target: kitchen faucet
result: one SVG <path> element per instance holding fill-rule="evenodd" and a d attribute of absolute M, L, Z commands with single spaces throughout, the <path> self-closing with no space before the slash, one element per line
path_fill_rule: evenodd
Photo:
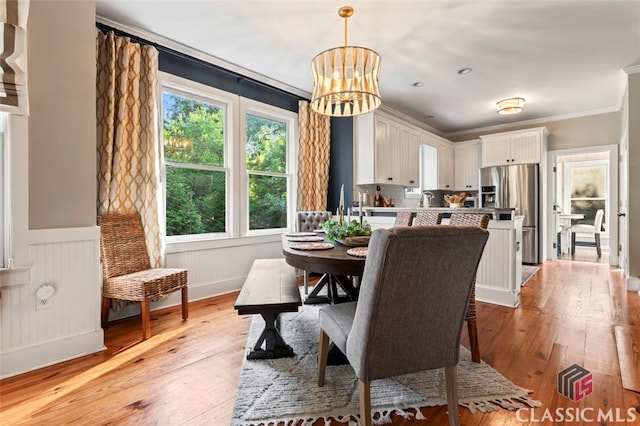
<path fill-rule="evenodd" d="M 423 191 L 421 195 L 419 205 L 419 207 L 423 208 L 423 207 L 431 207 L 431 203 L 434 197 L 433 193 L 432 193 L 428 191 Z M 426 199 L 426 206 L 425 205 L 425 197 Z"/>

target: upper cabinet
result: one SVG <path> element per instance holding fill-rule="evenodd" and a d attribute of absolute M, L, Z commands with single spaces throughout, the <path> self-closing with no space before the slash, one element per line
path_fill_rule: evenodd
<path fill-rule="evenodd" d="M 546 141 L 548 133 L 546 127 L 481 136 L 482 144 L 482 167 L 501 165 L 540 163 L 543 161 L 543 153 L 546 147 Z"/>
<path fill-rule="evenodd" d="M 481 165 L 480 161 L 481 157 L 481 144 L 480 140 L 466 142 L 461 142 L 454 144 L 455 172 L 455 182 L 454 189 L 459 191 L 479 190 L 479 169 Z"/>
<path fill-rule="evenodd" d="M 401 120 L 378 111 L 357 116 L 354 118 L 355 132 L 356 184 L 393 184 L 408 187 L 419 187 L 420 183 L 419 177 L 420 171 L 419 165 L 420 137 L 420 131 L 404 123 Z"/>
<path fill-rule="evenodd" d="M 454 186 L 454 147 L 449 143 L 440 141 L 438 145 L 438 189 L 447 190 L 453 190 Z"/>

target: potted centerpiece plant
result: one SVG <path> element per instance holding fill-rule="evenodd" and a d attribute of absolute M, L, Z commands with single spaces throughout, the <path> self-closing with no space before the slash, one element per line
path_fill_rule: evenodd
<path fill-rule="evenodd" d="M 342 221 L 334 219 L 330 219 L 322 224 L 322 227 L 325 231 L 328 239 L 338 242 L 346 246 L 367 246 L 372 232 L 369 224 L 362 224 L 356 219 L 350 221 L 344 220 Z"/>

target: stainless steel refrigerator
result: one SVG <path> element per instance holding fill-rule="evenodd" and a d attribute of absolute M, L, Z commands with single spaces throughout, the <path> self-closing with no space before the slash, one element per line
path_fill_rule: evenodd
<path fill-rule="evenodd" d="M 522 255 L 523 263 L 538 264 L 540 259 L 539 248 L 540 235 L 539 208 L 539 164 L 525 164 L 523 165 L 497 166 L 481 168 L 480 173 L 480 183 L 481 191 L 480 198 L 481 206 L 486 208 L 507 209 L 514 209 L 515 215 L 523 215 L 523 250 Z"/>

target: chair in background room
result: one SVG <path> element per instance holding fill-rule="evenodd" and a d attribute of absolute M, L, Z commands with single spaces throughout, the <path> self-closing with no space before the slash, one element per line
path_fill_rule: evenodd
<path fill-rule="evenodd" d="M 575 255 L 575 246 L 585 246 L 596 247 L 598 259 L 601 257 L 601 241 L 600 236 L 604 214 L 603 209 L 597 209 L 593 225 L 585 224 L 579 224 L 573 225 L 568 229 L 571 234 L 571 254 Z M 593 241 L 576 241 L 576 233 L 587 234 L 593 235 Z"/>
<path fill-rule="evenodd" d="M 413 221 L 414 216 L 414 212 L 403 211 L 398 211 L 395 220 L 393 227 L 401 226 L 411 226 Z"/>
<path fill-rule="evenodd" d="M 473 283 L 468 305 L 466 317 L 471 352 L 473 361 L 479 363 L 480 361 L 480 356 L 479 343 L 477 331 L 477 324 L 476 301 L 475 293 L 476 281 L 474 276 Z M 467 214 L 453 213 L 450 218 L 449 224 L 457 226 L 466 225 L 479 227 L 485 230 L 487 229 L 489 222 L 489 216 L 485 214 Z"/>
<path fill-rule="evenodd" d="M 331 212 L 327 211 L 297 211 L 297 232 L 309 232 L 320 229 L 322 224 L 331 218 Z M 303 271 L 304 292 L 308 295 L 308 289 L 309 271 Z"/>
<path fill-rule="evenodd" d="M 459 358 L 460 338 L 467 305 L 477 269 L 489 232 L 476 227 L 419 226 L 375 230 L 370 241 L 358 301 L 323 307 L 319 312 L 320 342 L 318 361 L 318 385 L 324 386 L 329 343 L 333 343 L 345 354 L 359 381 L 360 409 L 360 425 L 371 425 L 370 385 L 373 380 L 433 369 L 445 368 L 445 373 L 449 419 L 451 424 L 459 424 L 456 368 Z"/>
<path fill-rule="evenodd" d="M 440 225 L 442 221 L 442 214 L 440 213 L 429 211 L 421 211 L 416 213 L 415 217 L 413 220 L 413 226 L 431 226 Z"/>
<path fill-rule="evenodd" d="M 151 268 L 145 236 L 140 216 L 137 212 L 132 214 L 111 213 L 100 215 L 97 220 L 100 227 L 100 249 L 103 272 L 102 309 L 102 327 L 106 329 L 108 325 L 108 318 L 111 299 L 141 302 L 141 310 L 143 339 L 148 339 L 151 335 L 150 312 L 150 302 L 176 291 L 180 290 L 182 298 L 182 317 L 185 321 L 188 317 L 188 277 L 186 269 L 166 268 Z"/>

